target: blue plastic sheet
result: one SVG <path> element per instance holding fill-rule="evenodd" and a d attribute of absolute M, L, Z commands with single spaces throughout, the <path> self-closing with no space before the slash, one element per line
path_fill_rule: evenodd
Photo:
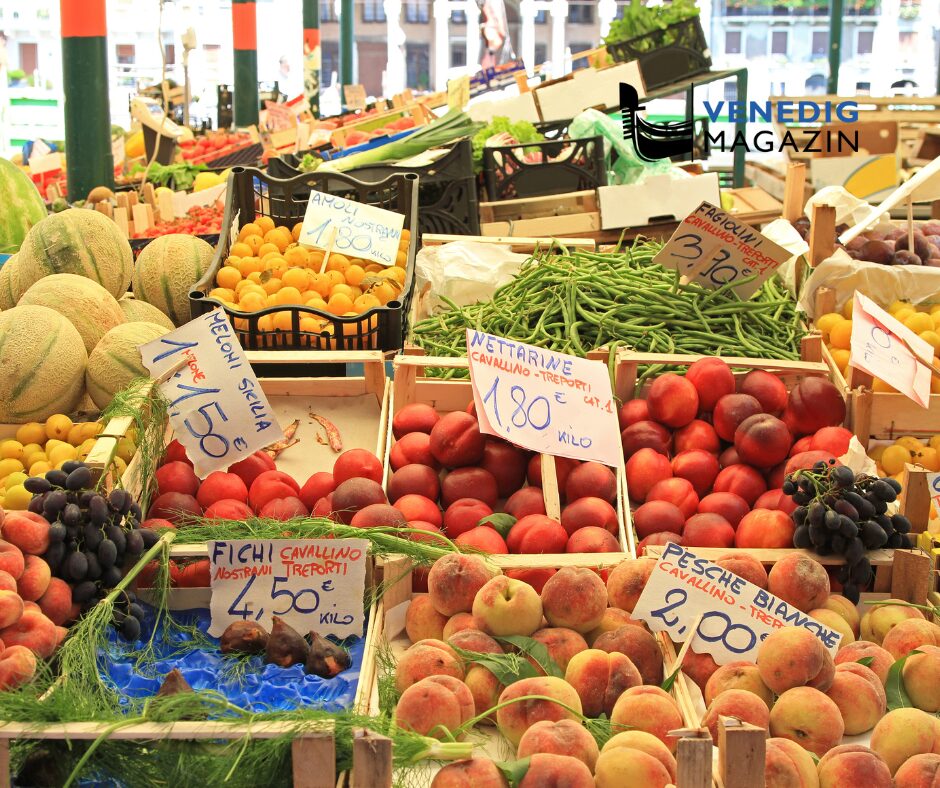
<path fill-rule="evenodd" d="M 195 690 L 216 690 L 237 706 L 255 711 L 292 709 L 312 706 L 329 711 L 338 711 L 350 708 L 354 699 L 364 652 L 364 640 L 361 636 L 341 642 L 351 653 L 351 667 L 331 679 L 305 674 L 302 664 L 286 668 L 264 664 L 263 655 L 252 657 L 248 667 L 237 681 L 228 674 L 226 660 L 219 651 L 192 650 L 182 655 L 174 654 L 188 638 L 185 633 L 173 632 L 171 641 L 165 643 L 159 630 L 153 644 L 158 658 L 152 669 L 143 674 L 135 670 L 133 657 L 128 655 L 135 646 L 123 640 L 114 629 L 109 628 L 109 647 L 102 655 L 102 677 L 129 698 L 146 698 L 156 694 L 166 674 L 176 667 Z M 173 619 L 183 625 L 194 625 L 206 633 L 210 624 L 210 614 L 207 608 L 172 612 Z M 143 631 L 147 637 L 154 627 L 154 610 L 143 604 L 145 615 Z"/>

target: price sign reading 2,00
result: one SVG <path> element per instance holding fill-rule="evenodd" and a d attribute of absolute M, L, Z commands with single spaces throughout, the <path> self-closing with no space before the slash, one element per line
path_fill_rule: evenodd
<path fill-rule="evenodd" d="M 710 611 L 704 614 L 695 633 L 688 633 L 690 637 L 694 635 L 706 642 L 713 643 L 720 641 L 728 651 L 739 654 L 748 653 L 757 645 L 758 635 L 744 624 L 735 624 L 727 614 L 719 611 Z M 684 605 L 688 598 L 688 593 L 683 588 L 672 588 L 664 596 L 667 605 L 651 611 L 651 616 L 659 619 L 672 631 L 681 620 L 671 612 Z M 686 634 L 687 627 L 683 625 L 676 630 L 680 636 Z"/>
<path fill-rule="evenodd" d="M 279 586 L 288 582 L 288 578 L 275 576 L 272 583 L 270 595 L 271 599 L 276 602 L 280 600 L 281 607 L 272 611 L 273 615 L 284 616 L 292 612 L 296 612 L 303 615 L 308 615 L 316 612 L 320 604 L 320 593 L 312 588 L 295 591 Z M 232 602 L 227 611 L 229 615 L 240 617 L 244 620 L 252 618 L 259 621 L 265 611 L 263 607 L 255 611 L 247 601 L 241 608 L 238 607 L 253 585 L 258 576 L 251 576 L 245 585 Z M 320 591 L 328 592 L 333 590 L 332 580 L 327 580 L 321 586 Z"/>
<path fill-rule="evenodd" d="M 545 430 L 551 424 L 551 410 L 549 401 L 545 396 L 540 395 L 528 400 L 525 389 L 519 385 L 512 385 L 509 390 L 510 399 L 516 406 L 509 415 L 509 419 L 512 425 L 518 429 L 529 427 L 540 432 Z M 483 397 L 483 403 L 489 403 L 498 426 L 503 429 L 504 425 L 499 409 L 498 391 L 500 380 L 498 376 L 493 381 L 492 385 Z"/>

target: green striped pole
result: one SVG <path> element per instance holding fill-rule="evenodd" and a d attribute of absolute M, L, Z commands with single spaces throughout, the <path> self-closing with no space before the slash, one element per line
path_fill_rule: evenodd
<path fill-rule="evenodd" d="M 234 64 L 234 87 L 233 106 L 234 122 L 236 127 L 245 127 L 258 123 L 259 99 L 257 62 L 256 6 L 254 0 L 232 0 Z"/>
<path fill-rule="evenodd" d="M 60 0 L 63 65 L 64 106 L 68 193 L 70 200 L 84 199 L 95 186 L 114 186 L 113 158 L 111 144 L 111 125 L 108 90 L 107 40 L 105 0 Z"/>
<path fill-rule="evenodd" d="M 842 33 L 843 29 L 843 0 L 831 0 L 830 13 L 829 77 L 828 82 L 828 93 L 833 96 L 838 94 L 839 73 L 841 61 Z"/>
<path fill-rule="evenodd" d="M 354 5 L 353 0 L 341 0 L 340 17 L 340 85 L 345 86 L 354 84 L 353 68 L 354 26 Z"/>
<path fill-rule="evenodd" d="M 319 18 L 319 0 L 303 0 L 303 13 L 302 17 L 304 49 L 304 91 L 313 117 L 319 117 L 319 92 L 321 61 Z"/>

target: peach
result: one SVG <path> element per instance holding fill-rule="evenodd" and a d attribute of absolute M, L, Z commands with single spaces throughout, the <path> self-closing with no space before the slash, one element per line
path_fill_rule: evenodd
<path fill-rule="evenodd" d="M 526 486 L 514 493 L 507 499 L 503 508 L 505 512 L 519 520 L 529 515 L 545 515 L 546 511 L 542 489 L 537 486 Z"/>
<path fill-rule="evenodd" d="M 575 655 L 587 649 L 587 643 L 580 634 L 571 629 L 549 627 L 539 629 L 532 635 L 532 639 L 542 644 L 546 647 L 549 656 L 562 672 L 564 672 L 571 658 Z M 530 657 L 526 658 L 541 676 L 545 671 Z"/>
<path fill-rule="evenodd" d="M 445 467 L 454 468 L 477 465 L 483 458 L 485 449 L 485 439 L 479 428 L 478 422 L 475 417 L 463 412 L 455 411 L 444 416 L 437 421 L 430 430 L 430 450 L 435 459 Z"/>
<path fill-rule="evenodd" d="M 635 398 L 626 401 L 622 404 L 618 412 L 618 421 L 620 429 L 622 430 L 634 423 L 649 419 L 649 411 L 646 399 Z"/>
<path fill-rule="evenodd" d="M 284 498 L 272 499 L 265 504 L 258 513 L 258 517 L 272 519 L 286 522 L 291 519 L 305 517 L 310 513 L 300 499 L 294 496 L 289 496 Z"/>
<path fill-rule="evenodd" d="M 569 504 L 579 499 L 589 497 L 596 497 L 611 503 L 616 500 L 617 492 L 617 482 L 615 474 L 609 467 L 597 462 L 585 462 L 574 468 L 568 476 L 564 488 L 566 500 Z"/>
<path fill-rule="evenodd" d="M 620 551 L 620 545 L 615 535 L 602 527 L 587 526 L 579 529 L 572 534 L 566 542 L 565 553 L 603 553 Z"/>
<path fill-rule="evenodd" d="M 766 490 L 755 502 L 753 508 L 762 509 L 781 510 L 790 515 L 797 507 L 790 496 L 786 495 L 780 487 Z M 770 471 L 768 475 L 768 485 L 777 483 L 775 476 L 775 471 Z"/>
<path fill-rule="evenodd" d="M 174 439 L 166 446 L 163 458 L 164 462 L 178 461 L 185 462 L 192 465 L 192 461 L 189 459 L 185 449 L 177 439 Z"/>
<path fill-rule="evenodd" d="M 823 756 L 818 765 L 818 775 L 820 788 L 843 788 L 847 786 L 855 786 L 864 785 L 870 788 L 894 788 L 895 784 L 886 762 L 881 756 L 864 746 L 856 744 L 848 744 L 835 747 Z"/>
<path fill-rule="evenodd" d="M 39 610 L 25 610 L 16 622 L 0 630 L 0 639 L 7 647 L 19 645 L 25 646 L 35 652 L 38 657 L 45 659 L 51 657 L 55 649 L 58 639 L 56 631 L 56 625 Z"/>
<path fill-rule="evenodd" d="M 670 543 L 680 545 L 684 544 L 683 537 L 675 533 L 667 532 L 658 532 L 650 535 L 642 539 L 637 543 L 636 548 L 637 556 L 642 557 L 648 555 L 648 548 L 655 546 L 663 546 Z"/>
<path fill-rule="evenodd" d="M 714 563 L 746 580 L 759 588 L 768 589 L 768 574 L 762 563 L 749 553 L 736 552 L 723 555 L 716 559 Z"/>
<path fill-rule="evenodd" d="M 34 676 L 37 666 L 36 655 L 27 647 L 19 645 L 13 645 L 5 649 L 0 656 L 0 690 L 9 690 L 14 689 L 28 682 Z"/>
<path fill-rule="evenodd" d="M 650 418 L 668 427 L 675 429 L 685 426 L 694 419 L 699 409 L 699 397 L 695 386 L 686 378 L 673 373 L 667 373 L 657 377 L 651 385 L 647 394 L 647 401 Z"/>
<path fill-rule="evenodd" d="M 411 433 L 429 433 L 440 418 L 436 410 L 429 405 L 422 403 L 410 403 L 402 407 L 394 416 L 392 422 L 392 430 L 395 438 L 400 439 L 405 435 Z"/>
<path fill-rule="evenodd" d="M 259 450 L 232 465 L 227 469 L 228 473 L 235 474 L 240 478 L 248 489 L 255 479 L 264 472 L 277 469 L 274 459 L 264 452 Z M 319 498 L 332 491 L 332 487 L 320 495 Z M 308 507 L 317 501 L 316 497 Z"/>
<path fill-rule="evenodd" d="M 603 634 L 596 638 L 593 648 L 608 652 L 618 652 L 627 656 L 639 671 L 645 683 L 659 685 L 663 680 L 663 667 L 662 656 L 655 638 L 646 629 L 631 624 Z"/>
<path fill-rule="evenodd" d="M 742 380 L 739 389 L 742 393 L 755 397 L 760 403 L 764 411 L 771 414 L 776 414 L 782 412 L 787 403 L 788 395 L 786 386 L 778 376 L 763 370 L 751 370 Z"/>
<path fill-rule="evenodd" d="M 644 448 L 649 448 L 663 455 L 668 455 L 672 438 L 671 432 L 655 421 L 648 419 L 634 422 L 621 431 L 621 441 L 625 460 L 629 460 L 636 452 Z"/>
<path fill-rule="evenodd" d="M 410 541 L 428 544 L 435 544 L 439 546 L 446 544 L 444 535 L 439 527 L 429 522 L 416 520 L 407 522 L 402 530 L 402 536 Z M 426 586 L 427 568 L 421 567 L 414 567 L 413 576 L 416 577 L 423 572 L 425 583 L 425 592 Z"/>
<path fill-rule="evenodd" d="M 511 528 L 506 540 L 510 552 L 517 554 L 532 554 L 563 553 L 567 544 L 568 535 L 563 526 L 558 521 L 544 515 L 529 515 L 518 520 Z"/>
<path fill-rule="evenodd" d="M 811 434 L 824 427 L 839 425 L 844 421 L 846 412 L 845 402 L 842 394 L 834 384 L 822 377 L 806 377 L 790 390 L 784 414 L 794 426 L 794 431 L 800 435 Z"/>
<path fill-rule="evenodd" d="M 544 584 L 556 573 L 556 569 L 549 567 L 538 567 L 534 568 L 507 569 L 506 576 L 525 582 L 531 586 L 539 593 L 544 588 Z"/>
<path fill-rule="evenodd" d="M 684 517 L 688 518 L 695 514 L 699 502 L 699 498 L 691 482 L 683 478 L 674 477 L 657 482 L 650 490 L 647 496 L 647 502 L 658 501 L 664 501 L 674 504 L 682 513 Z"/>
<path fill-rule="evenodd" d="M 710 705 L 720 694 L 733 689 L 750 692 L 762 700 L 769 708 L 773 703 L 774 694 L 764 682 L 757 666 L 752 663 L 744 661 L 734 661 L 718 667 L 707 681 L 703 694 L 706 705 Z"/>
<path fill-rule="evenodd" d="M 770 714 L 770 732 L 772 736 L 790 739 L 820 757 L 840 742 L 844 731 L 844 726 L 838 706 L 822 692 L 811 687 L 798 686 L 787 690 L 778 697 Z"/>
<path fill-rule="evenodd" d="M 352 478 L 337 484 L 337 488 L 332 494 L 332 506 L 342 523 L 349 524 L 356 513 L 360 510 L 372 504 L 383 504 L 388 502 L 384 491 L 379 483 L 371 479 L 359 478 Z M 259 484 L 261 477 L 254 484 Z"/>
<path fill-rule="evenodd" d="M 754 509 L 743 518 L 738 525 L 735 538 L 735 548 L 792 548 L 795 529 L 794 521 L 785 512 L 778 510 Z"/>
<path fill-rule="evenodd" d="M 718 401 L 723 397 L 734 392 L 736 388 L 736 382 L 732 371 L 726 362 L 719 358 L 711 357 L 702 357 L 689 366 L 685 376 L 686 380 L 692 383 L 696 390 L 699 398 L 699 408 L 704 414 L 713 412 Z"/>
<path fill-rule="evenodd" d="M 33 555 L 25 555 L 24 571 L 17 581 L 17 591 L 24 601 L 37 601 L 46 592 L 51 580 L 51 571 L 49 565 L 40 557 Z"/>
<path fill-rule="evenodd" d="M 677 775 L 677 762 L 669 748 L 655 736 L 644 731 L 632 730 L 614 734 L 604 745 L 601 749 L 602 753 L 620 749 L 634 750 L 643 752 L 656 758 L 666 769 L 672 782 L 675 783 Z"/>
<path fill-rule="evenodd" d="M 894 775 L 894 781 L 895 788 L 937 788 L 940 784 L 940 755 L 933 753 L 925 753 L 912 756 L 903 763 Z"/>
<path fill-rule="evenodd" d="M 852 602 L 842 595 L 831 593 L 823 605 L 824 608 L 832 610 L 840 615 L 849 625 L 850 630 L 853 634 L 853 640 L 858 638 L 859 634 L 860 616 L 857 608 Z M 846 645 L 848 641 L 843 641 L 841 645 Z"/>
<path fill-rule="evenodd" d="M 627 656 L 618 652 L 608 653 L 598 649 L 586 649 L 575 655 L 569 661 L 565 670 L 565 680 L 574 688 L 580 697 L 584 715 L 591 717 L 596 717 L 603 713 L 609 717 L 616 701 L 625 690 L 643 683 L 639 672 Z"/>
<path fill-rule="evenodd" d="M 712 487 L 713 492 L 728 492 L 738 495 L 746 501 L 752 507 L 756 501 L 767 489 L 767 484 L 763 476 L 754 468 L 748 465 L 738 463 L 729 465 L 721 469 L 716 477 Z"/>
<path fill-rule="evenodd" d="M 878 645 L 868 641 L 861 640 L 845 645 L 841 645 L 834 659 L 835 665 L 858 662 L 863 659 L 869 661 L 868 667 L 877 675 L 883 685 L 886 684 L 888 672 L 894 660 L 891 654 Z"/>
<path fill-rule="evenodd" d="M 710 654 L 704 653 L 700 654 L 695 652 L 690 649 L 686 654 L 682 663 L 682 672 L 698 686 L 700 690 L 704 693 L 708 681 L 714 673 L 718 670 L 719 667 Z"/>
<path fill-rule="evenodd" d="M 447 643 L 455 648 L 478 653 L 488 653 L 499 654 L 503 653 L 503 649 L 492 637 L 477 629 L 469 628 L 460 629 L 449 634 L 445 625 L 444 636 Z M 458 616 L 466 616 L 469 614 L 458 614 Z"/>
<path fill-rule="evenodd" d="M 765 788 L 818 788 L 818 777 L 815 763 L 812 756 L 798 744 L 788 739 L 772 737 L 766 740 L 765 759 Z"/>
<path fill-rule="evenodd" d="M 521 737 L 517 750 L 516 757 L 521 759 L 540 753 L 563 755 L 576 758 L 584 763 L 593 773 L 595 764 L 599 755 L 599 749 L 595 740 L 583 725 L 569 718 L 556 721 L 545 720 L 534 723 Z"/>
<path fill-rule="evenodd" d="M 376 503 L 364 507 L 355 513 L 351 519 L 349 525 L 362 528 L 383 527 L 401 528 L 406 526 L 406 519 L 399 510 L 386 503 Z"/>
<path fill-rule="evenodd" d="M 825 608 L 817 608 L 809 611 L 808 615 L 842 635 L 840 646 L 854 642 L 855 636 L 848 622 L 836 611 L 823 607 Z"/>
<path fill-rule="evenodd" d="M 216 471 L 209 474 L 200 486 L 196 498 L 202 508 L 207 508 L 217 501 L 222 500 L 236 500 L 244 502 L 248 500 L 248 489 L 242 479 L 237 474 Z M 256 494 L 252 501 L 254 510 L 260 512 L 268 501 L 274 499 L 261 494 Z M 297 491 L 291 491 L 288 495 L 295 496 Z M 277 498 L 287 497 L 278 494 Z"/>
<path fill-rule="evenodd" d="M 711 490 L 712 485 L 719 472 L 719 464 L 715 455 L 703 450 L 695 449 L 678 453 L 672 460 L 672 471 L 674 477 L 686 479 L 691 483 L 696 493 L 700 497 L 707 495 Z"/>
<path fill-rule="evenodd" d="M 564 491 L 570 473 L 581 463 L 577 460 L 561 457 L 554 457 L 555 463 L 557 486 L 560 491 Z M 527 467 L 527 478 L 529 485 L 540 488 L 542 487 L 541 461 L 541 454 L 535 454 L 529 460 Z"/>
<path fill-rule="evenodd" d="M 645 731 L 655 736 L 674 753 L 677 745 L 677 739 L 669 735 L 669 732 L 683 727 L 683 721 L 677 704 L 669 695 L 657 686 L 637 686 L 624 691 L 616 702 L 610 716 L 611 723 L 616 726 L 625 726 L 630 729 Z"/>
<path fill-rule="evenodd" d="M 0 590 L 17 591 L 17 583 L 15 578 L 7 571 L 0 570 Z"/>
<path fill-rule="evenodd" d="M 541 600 L 537 592 L 528 584 L 499 574 L 490 580 L 477 591 L 472 604 L 472 613 L 480 623 L 483 631 L 497 636 L 514 635 L 530 635 L 538 629 L 541 623 L 543 613 Z"/>
<path fill-rule="evenodd" d="M 404 729 L 435 738 L 446 739 L 474 716 L 475 710 L 473 699 L 469 688 L 460 680 L 448 675 L 434 675 L 426 678 L 408 687 L 402 692 L 395 710 L 395 723 Z"/>
<path fill-rule="evenodd" d="M 746 500 L 739 495 L 731 492 L 712 492 L 701 499 L 697 508 L 697 513 L 713 513 L 718 514 L 725 518 L 733 527 L 737 528 L 739 522 L 750 510 L 750 506 Z"/>
<path fill-rule="evenodd" d="M 784 627 L 771 633 L 759 646 L 756 663 L 761 677 L 769 689 L 778 694 L 795 687 L 806 685 L 825 669 L 827 652 L 821 641 L 812 634 L 809 630 L 797 627 Z"/>
<path fill-rule="evenodd" d="M 871 730 L 886 712 L 886 696 L 884 687 L 876 674 L 868 668 L 858 663 L 845 663 L 836 667 L 833 681 L 826 693 L 838 706 L 844 723 L 846 735 L 855 735 Z"/>
<path fill-rule="evenodd" d="M 474 497 L 458 498 L 449 504 L 443 515 L 443 525 L 448 535 L 452 539 L 476 527 L 480 520 L 493 514 L 493 508 L 488 504 Z"/>
<path fill-rule="evenodd" d="M 490 437 L 485 440 L 484 455 L 480 467 L 491 474 L 496 479 L 498 498 L 507 498 L 521 488 L 525 482 L 528 462 L 528 453 L 500 439 Z"/>
<path fill-rule="evenodd" d="M 768 413 L 751 415 L 739 424 L 734 433 L 734 445 L 742 462 L 763 469 L 769 469 L 786 460 L 793 442 L 793 437 L 785 423 L 780 419 Z"/>
<path fill-rule="evenodd" d="M 352 478 L 362 478 L 381 483 L 383 479 L 383 469 L 382 464 L 374 454 L 366 449 L 354 448 L 343 452 L 335 459 L 332 474 L 337 486 Z"/>
<path fill-rule="evenodd" d="M 428 592 L 436 610 L 447 617 L 462 612 L 471 612 L 476 594 L 498 571 L 492 569 L 478 556 L 462 554 L 447 554 L 436 561 L 430 570 L 428 577 Z"/>
<path fill-rule="evenodd" d="M 569 504 L 562 510 L 560 520 L 569 537 L 579 530 L 586 527 L 600 527 L 613 534 L 617 534 L 619 525 L 616 511 L 610 503 L 600 498 L 588 496 L 580 498 Z"/>
<path fill-rule="evenodd" d="M 829 577 L 822 565 L 817 561 L 801 553 L 792 553 L 777 561 L 772 567 L 768 575 L 768 590 L 777 597 L 805 612 L 822 607 L 828 599 L 830 591 Z"/>
<path fill-rule="evenodd" d="M 63 625 L 71 619 L 72 589 L 66 582 L 58 578 L 51 578 L 48 587 L 38 601 L 41 610 L 55 625 Z"/>
<path fill-rule="evenodd" d="M 319 517 L 332 520 L 339 523 L 338 516 L 334 513 L 333 502 L 333 493 L 317 500 L 310 514 L 315 517 Z"/>
<path fill-rule="evenodd" d="M 582 634 L 591 631 L 599 625 L 607 608 L 607 594 L 605 585 L 597 573 L 590 569 L 573 567 L 563 567 L 547 581 L 541 592 L 542 609 L 549 624 L 554 627 L 566 627 Z"/>
<path fill-rule="evenodd" d="M 19 621 L 24 612 L 24 602 L 20 596 L 14 591 L 0 591 L 0 629 L 11 626 Z"/>
<path fill-rule="evenodd" d="M 770 712 L 767 704 L 756 695 L 745 690 L 731 689 L 722 692 L 709 704 L 706 712 L 701 721 L 701 725 L 709 730 L 714 743 L 718 745 L 718 723 L 719 717 L 732 717 L 764 729 L 768 729 Z"/>
<path fill-rule="evenodd" d="M 485 525 L 481 525 L 461 534 L 454 539 L 454 543 L 462 547 L 469 547 L 487 554 L 509 554 L 509 549 L 503 537 L 493 528 Z"/>
<path fill-rule="evenodd" d="M 687 451 L 700 450 L 708 452 L 717 456 L 720 450 L 720 439 L 711 424 L 701 419 L 696 419 L 673 433 L 673 450 L 677 454 Z"/>
<path fill-rule="evenodd" d="M 610 607 L 618 608 L 627 612 L 632 612 L 652 572 L 656 562 L 653 558 L 647 557 L 635 559 L 626 559 L 611 570 L 607 580 L 607 588 Z"/>
<path fill-rule="evenodd" d="M 670 532 L 680 536 L 682 532 L 687 518 L 681 510 L 672 502 L 660 500 L 645 502 L 634 511 L 632 516 L 634 529 L 639 539 L 645 539 L 657 533 L 664 532 Z"/>
<path fill-rule="evenodd" d="M 497 714 L 497 725 L 501 733 L 513 746 L 517 746 L 525 733 L 531 726 L 540 721 L 558 721 L 564 719 L 577 721 L 582 711 L 580 699 L 574 689 L 561 678 L 547 676 L 522 679 L 506 687 L 499 699 Z M 545 696 L 554 700 L 535 699 L 516 700 L 534 695 Z"/>
<path fill-rule="evenodd" d="M 495 507 L 499 496 L 495 478 L 490 472 L 478 467 L 465 466 L 453 470 L 445 475 L 440 486 L 440 494 L 442 506 L 447 507 L 457 500 L 473 497 L 483 502 L 491 508 Z M 433 471 L 427 469 L 429 473 L 435 475 Z"/>
<path fill-rule="evenodd" d="M 761 403 L 754 397 L 747 394 L 737 393 L 731 393 L 721 397 L 716 403 L 712 415 L 712 423 L 719 437 L 724 441 L 733 442 L 737 427 L 749 417 L 762 413 Z"/>
<path fill-rule="evenodd" d="M 580 760 L 571 756 L 543 753 L 537 753 L 529 757 L 530 761 L 527 771 L 518 784 L 518 788 L 594 788 L 595 784 L 591 770 Z"/>
<path fill-rule="evenodd" d="M 164 464 L 156 470 L 154 477 L 157 483 L 156 496 L 168 492 L 175 492 L 192 496 L 196 495 L 200 485 L 200 480 L 195 474 L 192 466 L 183 462 L 175 461 Z"/>
<path fill-rule="evenodd" d="M 24 554 L 41 555 L 49 548 L 49 523 L 40 515 L 27 511 L 11 511 L 6 513 L 2 526 L 2 535 L 5 540 L 19 548 Z"/>
<path fill-rule="evenodd" d="M 407 521 L 420 521 L 429 523 L 440 529 L 443 524 L 443 517 L 440 509 L 435 501 L 420 495 L 407 494 L 394 501 L 394 507 L 400 511 Z"/>
<path fill-rule="evenodd" d="M 397 470 L 408 464 L 420 464 L 438 470 L 441 466 L 430 451 L 430 436 L 422 432 L 415 432 L 405 435 L 392 446 L 389 455 L 389 462 L 392 470 Z"/>
<path fill-rule="evenodd" d="M 508 781 L 503 773 L 491 759 L 479 757 L 447 763 L 435 774 L 431 782 L 431 788 L 509 788 Z"/>
<path fill-rule="evenodd" d="M 396 687 L 401 691 L 427 677 L 437 675 L 448 675 L 463 680 L 465 673 L 463 662 L 454 650 L 448 644 L 436 639 L 416 641 L 400 657 L 396 666 Z"/>
<path fill-rule="evenodd" d="M 940 719 L 916 708 L 898 708 L 887 713 L 875 726 L 871 734 L 870 747 L 885 760 L 892 774 L 896 773 L 907 759 L 919 754 L 940 753 Z"/>
<path fill-rule="evenodd" d="M 150 505 L 147 518 L 154 519 L 165 519 L 176 525 L 182 524 L 187 518 L 202 516 L 203 510 L 196 499 L 192 496 L 175 493 L 165 493 L 154 500 Z"/>
<path fill-rule="evenodd" d="M 908 655 L 902 670 L 902 677 L 905 688 L 914 706 L 922 710 L 933 713 L 940 711 L 940 648 L 929 645 L 923 645 L 917 648 L 918 653 Z"/>
<path fill-rule="evenodd" d="M 443 639 L 449 641 L 451 637 L 459 632 L 467 630 L 479 631 L 479 624 L 470 612 L 461 612 L 449 617 L 443 629 Z"/>
<path fill-rule="evenodd" d="M 595 769 L 595 787 L 600 788 L 619 788 L 623 786 L 642 786 L 646 788 L 665 788 L 675 782 L 675 777 L 671 775 L 661 761 L 654 756 L 642 750 L 630 747 L 619 747 L 603 751 L 599 757 Z"/>
<path fill-rule="evenodd" d="M 735 530 L 721 515 L 710 513 L 697 513 L 687 519 L 682 531 L 682 544 L 691 547 L 716 547 L 729 548 L 734 545 L 735 537 Z"/>
<path fill-rule="evenodd" d="M 223 499 L 215 502 L 208 507 L 204 513 L 205 517 L 211 519 L 238 520 L 244 520 L 251 517 L 255 514 L 247 504 L 241 501 L 235 500 Z M 160 523 L 160 525 L 151 527 L 168 527 L 162 524 L 169 521 L 153 520 L 149 520 L 146 522 Z M 168 523 L 169 527 L 176 528 L 172 523 Z"/>
<path fill-rule="evenodd" d="M 598 626 L 585 635 L 585 639 L 589 645 L 592 645 L 600 635 L 618 629 L 623 626 L 628 625 L 635 625 L 645 628 L 646 626 L 643 621 L 632 618 L 629 613 L 619 609 L 609 607 L 604 612 L 601 621 Z"/>
<path fill-rule="evenodd" d="M 914 650 L 926 645 L 933 646 L 940 646 L 940 626 L 932 622 L 921 619 L 908 619 L 899 623 L 886 634 L 882 642 L 882 647 L 896 659 L 900 659 Z"/>
<path fill-rule="evenodd" d="M 389 500 L 396 501 L 406 495 L 419 495 L 425 498 L 436 501 L 440 493 L 440 480 L 436 471 L 426 465 L 410 464 L 402 467 L 392 473 L 387 484 L 387 494 Z"/>
<path fill-rule="evenodd" d="M 471 692 L 474 702 L 475 715 L 480 716 L 496 706 L 504 687 L 490 670 L 482 665 L 472 665 L 467 672 L 464 682 Z M 481 721 L 495 725 L 495 712 L 486 715 Z"/>
<path fill-rule="evenodd" d="M 651 488 L 658 482 L 673 477 L 672 467 L 668 457 L 652 448 L 641 448 L 632 455 L 626 463 L 625 470 L 628 490 L 630 499 L 637 502 L 644 502 Z"/>
<path fill-rule="evenodd" d="M 924 619 L 924 615 L 919 609 L 907 605 L 903 600 L 890 599 L 872 605 L 862 617 L 860 623 L 860 639 L 880 645 L 890 630 L 902 621 L 909 619 Z"/>
<path fill-rule="evenodd" d="M 444 640 L 444 627 L 448 621 L 447 617 L 439 613 L 434 607 L 429 596 L 421 595 L 413 598 L 407 610 L 405 624 L 407 634 L 412 643 L 427 639 Z"/>

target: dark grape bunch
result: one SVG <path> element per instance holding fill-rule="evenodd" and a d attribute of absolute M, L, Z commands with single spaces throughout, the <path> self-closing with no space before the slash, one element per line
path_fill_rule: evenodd
<path fill-rule="evenodd" d="M 880 548 L 909 548 L 910 542 L 907 535 L 911 529 L 911 522 L 901 514 L 887 515 L 888 504 L 897 499 L 902 487 L 895 479 L 856 474 L 847 466 L 836 466 L 833 459 L 829 463 L 817 462 L 811 470 L 800 470 L 786 477 L 782 488 L 798 506 L 791 515 L 795 523 L 794 546 L 812 550 L 820 555 L 841 555 L 846 560 L 837 577 L 843 585 L 842 593 L 854 603 L 858 602 L 860 593 L 872 580 L 873 574 L 867 551 Z"/>
<path fill-rule="evenodd" d="M 141 529 L 142 513 L 140 507 L 127 491 L 116 489 L 105 495 L 92 488 L 92 472 L 83 462 L 67 460 L 60 469 L 50 470 L 42 476 L 29 477 L 23 486 L 34 495 L 28 507 L 31 512 L 42 515 L 50 524 L 48 549 L 42 557 L 49 565 L 53 576 L 61 578 L 71 586 L 73 601 L 84 614 L 107 595 L 122 579 L 125 564 L 135 562 L 144 551 L 156 543 L 158 535 L 150 529 Z M 113 624 L 127 639 L 136 639 L 140 633 L 140 609 L 134 600 L 125 598 L 123 609 L 117 604 Z"/>

